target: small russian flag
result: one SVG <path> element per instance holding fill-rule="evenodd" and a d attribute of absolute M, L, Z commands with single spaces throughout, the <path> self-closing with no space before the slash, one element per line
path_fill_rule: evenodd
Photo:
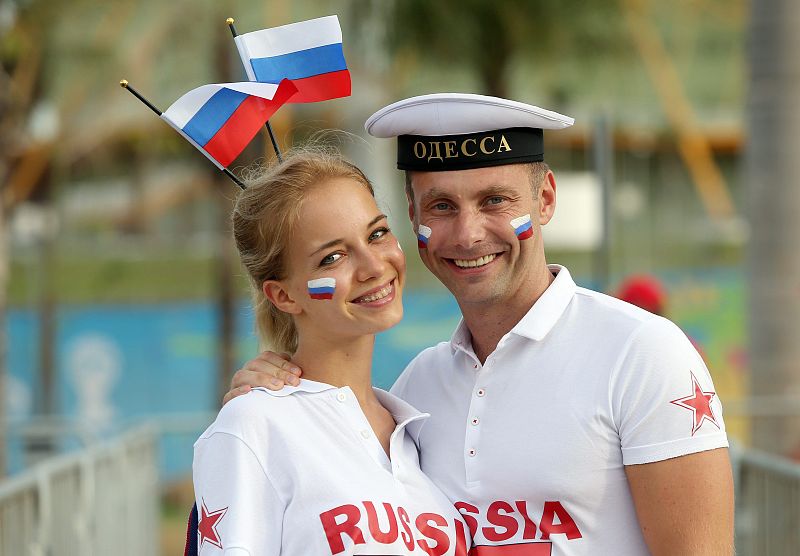
<path fill-rule="evenodd" d="M 312 299 L 332 299 L 333 297 L 336 282 L 334 278 L 322 278 L 318 279 L 307 281 L 309 294 Z"/>
<path fill-rule="evenodd" d="M 166 121 L 221 169 L 226 168 L 239 155 L 268 120 L 297 90 L 289 80 L 276 84 L 253 83 L 249 82 L 205 85 L 187 92 L 160 115 Z"/>
<path fill-rule="evenodd" d="M 431 228 L 424 225 L 419 225 L 418 230 L 418 248 L 422 249 L 427 248 L 427 244 L 432 232 Z"/>
<path fill-rule="evenodd" d="M 513 219 L 510 222 L 519 240 L 525 240 L 533 236 L 532 224 L 530 214 L 526 214 L 526 215 Z"/>
<path fill-rule="evenodd" d="M 285 79 L 292 79 L 299 92 L 291 98 L 290 103 L 317 102 L 351 95 L 351 80 L 342 49 L 342 32 L 337 15 L 333 15 L 272 28 L 265 29 L 236 36 L 235 41 L 249 79 L 253 81 L 276 84 Z"/>

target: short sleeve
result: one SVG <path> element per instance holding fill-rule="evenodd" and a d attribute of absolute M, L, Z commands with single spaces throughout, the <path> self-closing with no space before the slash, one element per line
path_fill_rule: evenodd
<path fill-rule="evenodd" d="M 707 450 L 728 446 L 720 401 L 716 393 L 711 376 L 703 360 L 684 333 L 674 324 L 664 318 L 655 318 L 642 323 L 632 336 L 611 378 L 610 399 L 613 417 L 619 434 L 624 465 L 649 463 Z"/>
<path fill-rule="evenodd" d="M 216 432 L 200 439 L 195 445 L 193 468 L 193 477 L 198 515 L 198 552 L 200 556 L 221 555 L 232 556 L 279 555 L 281 548 L 282 525 L 285 507 L 256 456 L 245 442 L 236 436 L 228 433 Z"/>

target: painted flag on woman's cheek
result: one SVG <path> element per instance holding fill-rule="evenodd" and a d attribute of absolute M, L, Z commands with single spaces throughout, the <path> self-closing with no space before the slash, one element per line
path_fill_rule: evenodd
<path fill-rule="evenodd" d="M 221 169 L 225 168 L 233 162 L 274 113 L 298 91 L 292 82 L 285 80 L 277 84 L 255 83 L 250 82 L 204 85 L 186 93 L 162 113 L 161 117 L 166 121 Z"/>
<path fill-rule="evenodd" d="M 263 83 L 278 83 L 283 79 L 290 79 L 296 86 L 299 92 L 288 101 L 294 103 L 317 102 L 351 95 L 351 80 L 342 49 L 342 33 L 337 15 L 333 15 L 273 28 L 265 29 L 240 35 L 234 38 L 249 79 Z"/>

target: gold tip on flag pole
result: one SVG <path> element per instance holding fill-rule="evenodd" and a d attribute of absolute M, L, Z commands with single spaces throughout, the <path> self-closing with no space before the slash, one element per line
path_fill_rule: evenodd
<path fill-rule="evenodd" d="M 230 26 L 230 25 L 234 24 L 235 21 L 234 18 L 229 17 L 229 18 L 226 19 L 226 24 Z"/>
<path fill-rule="evenodd" d="M 119 83 L 122 88 L 127 88 L 128 86 L 128 82 L 126 79 L 122 79 Z"/>

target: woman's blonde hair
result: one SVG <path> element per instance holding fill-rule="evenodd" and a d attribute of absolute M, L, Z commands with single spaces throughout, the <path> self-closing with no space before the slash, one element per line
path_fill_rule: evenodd
<path fill-rule="evenodd" d="M 303 202 L 313 187 L 327 180 L 338 178 L 349 178 L 364 185 L 374 197 L 371 183 L 359 168 L 345 160 L 335 150 L 322 148 L 303 148 L 284 154 L 284 161 L 268 168 L 252 179 L 246 181 L 246 188 L 238 196 L 232 214 L 233 233 L 242 265 L 246 269 L 251 284 L 257 331 L 263 346 L 279 351 L 294 353 L 297 348 L 297 332 L 292 316 L 278 309 L 264 295 L 262 285 L 266 280 L 280 280 L 287 277 L 285 253 Z"/>

